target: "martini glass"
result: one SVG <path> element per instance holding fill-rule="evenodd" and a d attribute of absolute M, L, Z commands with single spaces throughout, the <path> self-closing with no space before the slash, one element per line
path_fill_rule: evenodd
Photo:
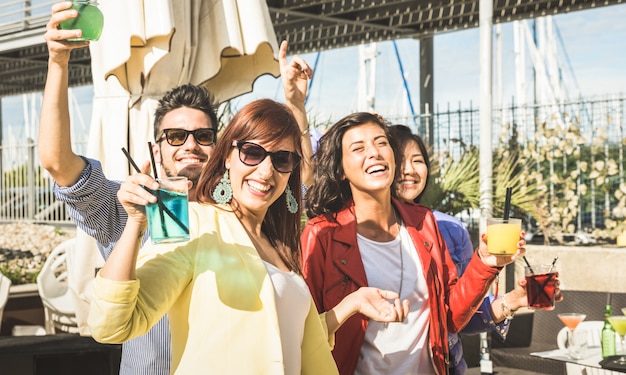
<path fill-rule="evenodd" d="M 568 350 L 568 354 L 571 358 L 576 359 L 582 358 L 582 348 L 584 347 L 583 342 L 576 342 L 576 336 L 574 335 L 574 331 L 579 324 L 586 318 L 586 314 L 576 313 L 561 313 L 557 315 L 559 318 L 568 329 L 567 339 L 566 346 Z"/>
<path fill-rule="evenodd" d="M 626 365 L 626 358 L 625 354 L 626 344 L 626 316 L 622 315 L 620 316 L 611 316 L 607 318 L 611 324 L 620 337 L 621 342 L 621 346 L 622 356 L 614 362 L 621 365 Z"/>

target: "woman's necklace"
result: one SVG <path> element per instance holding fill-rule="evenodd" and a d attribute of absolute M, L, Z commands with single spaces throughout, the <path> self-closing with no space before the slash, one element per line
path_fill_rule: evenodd
<path fill-rule="evenodd" d="M 392 212 L 394 217 L 395 223 L 398 229 L 398 244 L 400 256 L 400 283 L 398 293 L 399 299 L 403 298 L 402 297 L 403 277 L 404 266 L 403 257 L 402 239 L 401 234 L 401 227 L 394 209 L 392 208 Z M 387 321 L 384 325 L 385 328 L 388 328 L 389 324 Z"/>
<path fill-rule="evenodd" d="M 400 299 L 402 297 L 403 277 L 404 266 L 403 257 L 402 237 L 401 232 L 401 224 L 400 224 L 396 215 L 395 208 L 394 210 L 392 206 L 392 212 L 394 217 L 395 223 L 398 229 L 398 240 L 399 238 L 398 244 L 400 256 L 400 284 L 398 294 Z"/>

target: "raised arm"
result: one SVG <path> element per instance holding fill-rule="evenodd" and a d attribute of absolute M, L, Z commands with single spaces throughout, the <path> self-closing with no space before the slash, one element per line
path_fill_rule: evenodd
<path fill-rule="evenodd" d="M 147 228 L 147 219 L 145 211 L 145 205 L 156 202 L 156 197 L 144 189 L 144 186 L 153 190 L 157 190 L 159 185 L 152 177 L 147 174 L 150 170 L 150 164 L 146 161 L 141 168 L 141 172 L 130 176 L 126 180 L 121 186 L 117 194 L 119 200 L 128 214 L 128 218 L 123 233 L 101 271 L 101 276 L 104 278 L 119 281 L 127 281 L 136 279 L 136 268 L 137 256 L 145 235 Z"/>
<path fill-rule="evenodd" d="M 298 123 L 302 134 L 302 138 L 303 164 L 301 170 L 301 175 L 302 183 L 307 187 L 311 185 L 313 181 L 313 172 L 312 159 L 313 153 L 309 130 L 309 125 L 305 107 L 305 103 L 308 86 L 308 81 L 312 78 L 313 72 L 305 60 L 298 56 L 294 56 L 290 62 L 287 62 L 287 51 L 288 45 L 287 41 L 283 41 L 280 46 L 279 59 L 282 83 L 286 100 L 286 104 L 291 110 Z"/>
<path fill-rule="evenodd" d="M 44 36 L 47 44 L 49 53 L 47 77 L 44 92 L 40 118 L 38 152 L 42 165 L 60 186 L 71 186 L 77 181 L 86 164 L 84 160 L 73 152 L 71 145 L 70 120 L 68 101 L 68 68 L 71 50 L 88 46 L 89 42 L 68 42 L 64 39 L 80 36 L 81 30 L 61 30 L 57 27 L 64 20 L 76 17 L 77 10 L 65 10 L 71 7 L 72 2 L 66 1 L 53 4 L 51 17 L 46 27 L 47 31 Z"/>

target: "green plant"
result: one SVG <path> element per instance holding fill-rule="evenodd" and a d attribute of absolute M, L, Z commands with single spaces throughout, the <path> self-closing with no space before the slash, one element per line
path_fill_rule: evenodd
<path fill-rule="evenodd" d="M 32 283 L 36 283 L 36 279 L 40 272 L 40 268 L 36 269 L 30 269 L 24 268 L 22 264 L 18 263 L 0 263 L 0 272 L 10 279 L 13 285 L 19 285 Z"/>
<path fill-rule="evenodd" d="M 421 201 L 422 204 L 447 213 L 454 215 L 469 208 L 478 208 L 479 202 L 479 191 L 478 187 L 479 181 L 479 154 L 477 148 L 471 148 L 466 151 L 458 158 L 454 158 L 447 154 L 442 157 L 440 162 L 438 157 L 431 158 L 431 176 L 429 180 L 429 185 Z"/>

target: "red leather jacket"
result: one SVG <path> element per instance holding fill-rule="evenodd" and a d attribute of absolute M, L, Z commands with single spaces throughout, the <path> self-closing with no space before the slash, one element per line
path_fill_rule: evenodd
<path fill-rule="evenodd" d="M 447 374 L 449 364 L 447 339 L 448 331 L 457 332 L 463 328 L 480 305 L 489 287 L 500 270 L 483 264 L 475 253 L 462 278 L 457 277 L 456 269 L 437 227 L 436 221 L 430 209 L 416 204 L 402 203 L 394 198 L 393 205 L 397 208 L 418 252 L 428 287 L 431 316 L 429 333 L 431 352 L 437 374 Z M 305 227 L 301 237 L 302 251 L 302 271 L 320 313 L 331 309 L 350 293 L 368 284 L 356 237 L 356 221 L 353 202 L 349 202 L 344 209 L 334 215 L 334 221 L 322 216 L 311 219 Z M 352 375 L 355 370 L 369 320 L 361 314 L 355 314 L 344 323 L 336 333 L 333 354 L 341 375 Z"/>

